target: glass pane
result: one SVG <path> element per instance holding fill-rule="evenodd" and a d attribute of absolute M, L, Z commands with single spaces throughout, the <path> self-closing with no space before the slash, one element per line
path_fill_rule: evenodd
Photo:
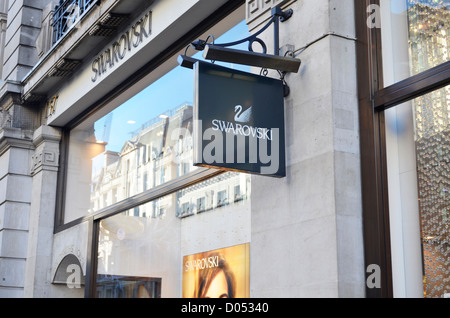
<path fill-rule="evenodd" d="M 381 4 L 381 25 L 385 87 L 411 76 L 432 68 L 449 60 L 450 38 L 450 2 L 446 0 L 383 0 Z"/>
<path fill-rule="evenodd" d="M 133 97 L 107 114 L 101 110 L 71 130 L 69 144 L 64 219 L 65 223 L 106 208 L 116 203 L 193 171 L 197 169 L 193 164 L 192 116 L 193 110 L 194 75 L 192 70 L 178 66 Z M 218 43 L 227 43 L 233 40 L 244 38 L 249 35 L 247 25 L 243 21 L 215 41 Z M 250 67 L 222 64 L 227 66 L 249 71 Z M 201 60 L 202 52 L 198 52 L 194 57 Z"/>
<path fill-rule="evenodd" d="M 98 262 L 96 292 L 97 297 L 196 297 L 208 295 L 207 291 L 213 292 L 212 288 L 200 291 L 198 282 L 208 276 L 207 271 L 212 271 L 211 278 L 222 272 L 229 278 L 230 288 L 226 293 L 222 290 L 218 295 L 224 297 L 249 297 L 249 275 L 248 270 L 250 231 L 250 175 L 228 172 L 159 199 L 136 207 L 125 212 L 108 218 L 101 221 L 98 245 Z"/>
<path fill-rule="evenodd" d="M 429 297 L 443 297 L 445 293 L 450 293 L 450 251 L 449 247 L 450 213 L 450 85 L 445 88 L 425 95 L 414 100 L 414 105 L 416 128 L 416 151 L 418 178 L 419 202 L 423 254 L 424 274 L 424 296 Z"/>
<path fill-rule="evenodd" d="M 403 297 L 448 297 L 450 292 L 450 252 L 449 248 L 450 186 L 450 85 L 385 111 L 389 189 L 389 201 L 394 290 L 394 296 Z"/>

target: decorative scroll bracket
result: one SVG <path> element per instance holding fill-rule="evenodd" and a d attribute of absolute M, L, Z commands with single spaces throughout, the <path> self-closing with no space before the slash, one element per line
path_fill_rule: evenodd
<path fill-rule="evenodd" d="M 278 71 L 285 86 L 285 95 L 289 95 L 289 88 L 284 79 L 286 72 L 298 72 L 301 63 L 301 59 L 285 56 L 280 56 L 279 35 L 279 23 L 287 21 L 293 14 L 293 10 L 289 9 L 283 12 L 279 7 L 273 7 L 271 13 L 272 17 L 261 29 L 248 37 L 237 41 L 219 44 L 214 43 L 214 38 L 212 43 L 207 42 L 210 36 L 205 40 L 198 40 L 190 44 L 185 50 L 191 47 L 199 51 L 203 51 L 203 57 L 208 60 L 215 61 L 220 61 L 260 67 L 264 70 L 273 69 Z M 272 23 L 274 26 L 274 55 L 267 54 L 267 46 L 258 36 L 266 30 Z M 197 59 L 189 57 L 185 55 L 178 56 L 178 61 L 181 66 L 192 68 Z M 228 48 L 248 41 L 248 51 Z M 262 46 L 262 53 L 257 53 L 253 51 L 253 44 L 256 42 Z"/>
<path fill-rule="evenodd" d="M 227 43 L 219 44 L 215 44 L 213 41 L 213 45 L 220 47 L 228 47 L 235 46 L 242 43 L 248 42 L 248 50 L 253 53 L 253 43 L 257 42 L 261 45 L 263 50 L 263 54 L 267 54 L 267 47 L 265 44 L 258 36 L 262 33 L 273 23 L 274 25 L 274 55 L 279 55 L 279 22 L 284 22 L 288 20 L 293 14 L 293 10 L 289 9 L 283 12 L 279 7 L 274 7 L 271 14 L 272 18 L 267 22 L 265 26 L 255 33 L 246 38 L 236 41 Z M 208 45 L 207 40 L 199 40 L 191 43 L 192 47 L 199 51 L 204 50 L 207 45 Z"/>

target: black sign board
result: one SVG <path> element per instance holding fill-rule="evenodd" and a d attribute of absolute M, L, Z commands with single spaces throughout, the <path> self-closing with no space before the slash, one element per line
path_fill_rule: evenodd
<path fill-rule="evenodd" d="M 285 177 L 284 93 L 282 81 L 220 66 L 211 63 L 197 62 L 194 67 L 195 73 L 194 130 L 194 165 L 278 177 Z"/>

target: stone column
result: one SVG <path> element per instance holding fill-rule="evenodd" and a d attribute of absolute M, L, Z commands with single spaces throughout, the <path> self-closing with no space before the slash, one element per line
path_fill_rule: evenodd
<path fill-rule="evenodd" d="M 38 56 L 36 48 L 36 40 L 40 31 L 42 20 L 42 9 L 49 0 L 17 0 L 8 2 L 8 19 L 5 42 L 3 65 L 3 75 L 2 80 L 21 81 L 34 66 L 38 61 Z"/>
<path fill-rule="evenodd" d="M 29 231 L 28 238 L 27 261 L 25 274 L 24 297 L 48 297 L 50 292 L 52 259 L 52 253 L 55 211 L 57 180 L 57 175 L 59 163 L 59 145 L 61 137 L 61 133 L 58 129 L 47 126 L 41 126 L 35 132 L 33 136 L 33 143 L 36 148 L 31 158 L 31 170 L 32 184 Z"/>
<path fill-rule="evenodd" d="M 265 1 L 247 0 L 247 17 L 252 21 L 249 26 L 254 33 L 263 25 L 261 17 L 271 16 L 267 6 L 282 3 L 284 9 L 293 9 L 293 16 L 288 20 L 280 24 L 280 47 L 291 45 L 302 63 L 299 73 L 288 73 L 285 79 L 290 88 L 290 94 L 285 101 L 287 177 L 276 179 L 260 176 L 252 176 L 252 225 L 250 273 L 251 297 L 364 297 L 365 288 L 361 201 L 358 111 L 353 1 L 346 0 L 286 1 Z M 267 45 L 269 53 L 273 52 L 273 31 L 267 30 L 261 36 Z M 268 76 L 280 78 L 275 71 Z M 300 49 L 313 42 L 305 51 Z"/>
<path fill-rule="evenodd" d="M 7 23 L 7 15 L 8 1 L 6 0 L 0 0 L 0 79 L 2 79 L 3 61 L 4 61 L 3 54 L 4 56 L 5 39 Z"/>
<path fill-rule="evenodd" d="M 28 235 L 32 180 L 30 176 L 30 159 L 34 146 L 32 143 L 32 132 L 8 127 L 0 128 L 0 298 L 8 298 L 23 297 L 24 278 L 27 250 Z"/>

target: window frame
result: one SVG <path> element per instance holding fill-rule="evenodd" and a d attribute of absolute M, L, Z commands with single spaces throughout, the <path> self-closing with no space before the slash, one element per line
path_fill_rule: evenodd
<path fill-rule="evenodd" d="M 363 223 L 365 259 L 366 268 L 371 264 L 378 264 L 380 268 L 381 288 L 369 288 L 366 283 L 366 298 L 393 298 L 393 293 L 388 196 L 386 144 L 384 114 L 385 110 L 450 84 L 450 60 L 444 63 L 386 87 L 383 84 L 381 28 L 368 28 L 367 23 L 369 6 L 380 6 L 380 0 L 354 0 L 355 12 L 356 43 L 359 113 L 362 186 Z"/>

